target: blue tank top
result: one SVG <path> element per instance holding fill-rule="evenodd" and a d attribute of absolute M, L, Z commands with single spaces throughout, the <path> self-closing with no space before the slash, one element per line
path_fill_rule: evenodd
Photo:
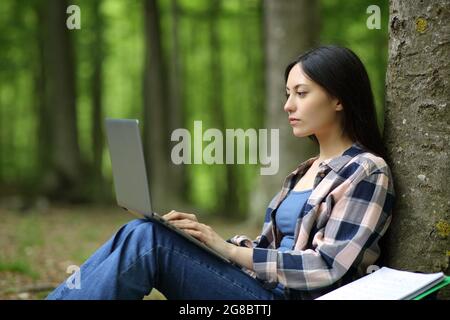
<path fill-rule="evenodd" d="M 279 250 L 285 251 L 293 249 L 294 243 L 294 236 L 296 224 L 298 218 L 301 210 L 303 206 L 308 199 L 313 189 L 301 191 L 290 191 L 287 197 L 283 201 L 280 205 L 276 213 L 276 225 L 283 235 L 280 245 Z"/>
<path fill-rule="evenodd" d="M 294 246 L 294 239 L 296 223 L 299 216 L 301 210 L 312 192 L 312 189 L 301 191 L 290 191 L 288 195 L 283 201 L 280 205 L 276 213 L 275 219 L 277 227 L 283 235 L 280 245 L 278 250 L 283 251 L 292 250 Z M 283 294 L 284 290 L 283 286 L 279 283 L 275 289 L 278 294 Z"/>

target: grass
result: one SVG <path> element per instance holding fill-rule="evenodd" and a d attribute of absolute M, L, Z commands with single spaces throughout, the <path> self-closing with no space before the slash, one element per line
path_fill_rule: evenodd
<path fill-rule="evenodd" d="M 9 272 L 21 274 L 28 276 L 33 279 L 37 279 L 39 278 L 39 274 L 37 272 L 33 271 L 29 264 L 29 262 L 24 260 L 19 259 L 12 261 L 5 261 L 2 259 L 0 259 L 0 274 L 4 272 Z"/>
<path fill-rule="evenodd" d="M 68 265 L 81 265 L 93 252 L 113 235 L 121 226 L 134 217 L 115 207 L 80 207 L 51 207 L 44 211 L 35 211 L 24 213 L 0 208 L 0 299 L 44 299 L 51 290 L 46 287 L 55 287 L 70 275 L 66 272 Z M 249 230 L 248 226 L 212 219 L 206 220 L 199 218 L 203 222 L 212 226 L 222 237 L 227 238 L 235 234 L 247 234 L 254 237 L 258 230 Z M 154 289 L 145 299 L 165 299 L 163 295 Z M 37 288 L 47 288 L 47 290 L 42 290 Z"/>

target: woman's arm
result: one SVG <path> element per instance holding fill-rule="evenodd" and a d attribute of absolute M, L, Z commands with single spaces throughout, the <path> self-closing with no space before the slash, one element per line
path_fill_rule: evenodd
<path fill-rule="evenodd" d="M 169 222 L 193 236 L 232 261 L 253 271 L 253 263 L 252 259 L 253 255 L 253 248 L 239 247 L 226 241 L 209 226 L 198 222 L 195 215 L 172 210 L 172 211 L 162 217 Z"/>
<path fill-rule="evenodd" d="M 241 247 L 230 244 L 229 255 L 229 259 L 239 265 L 251 270 L 253 270 L 253 248 Z"/>

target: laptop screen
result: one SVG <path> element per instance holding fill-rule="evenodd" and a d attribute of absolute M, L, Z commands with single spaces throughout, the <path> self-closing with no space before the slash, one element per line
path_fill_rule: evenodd
<path fill-rule="evenodd" d="M 139 121 L 135 119 L 106 119 L 105 123 L 110 156 L 112 165 L 115 192 L 118 205 L 126 209 L 145 216 L 151 216 L 152 212 L 149 189 L 143 150 L 139 128 Z"/>

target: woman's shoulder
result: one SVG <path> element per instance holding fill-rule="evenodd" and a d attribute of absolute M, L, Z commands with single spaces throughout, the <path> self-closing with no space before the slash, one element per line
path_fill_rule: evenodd
<path fill-rule="evenodd" d="M 385 159 L 368 150 L 363 150 L 362 152 L 357 154 L 352 157 L 342 170 L 348 170 L 355 171 L 358 177 L 362 178 L 378 173 L 383 173 L 390 177 L 391 177 L 391 171 L 389 166 Z"/>

